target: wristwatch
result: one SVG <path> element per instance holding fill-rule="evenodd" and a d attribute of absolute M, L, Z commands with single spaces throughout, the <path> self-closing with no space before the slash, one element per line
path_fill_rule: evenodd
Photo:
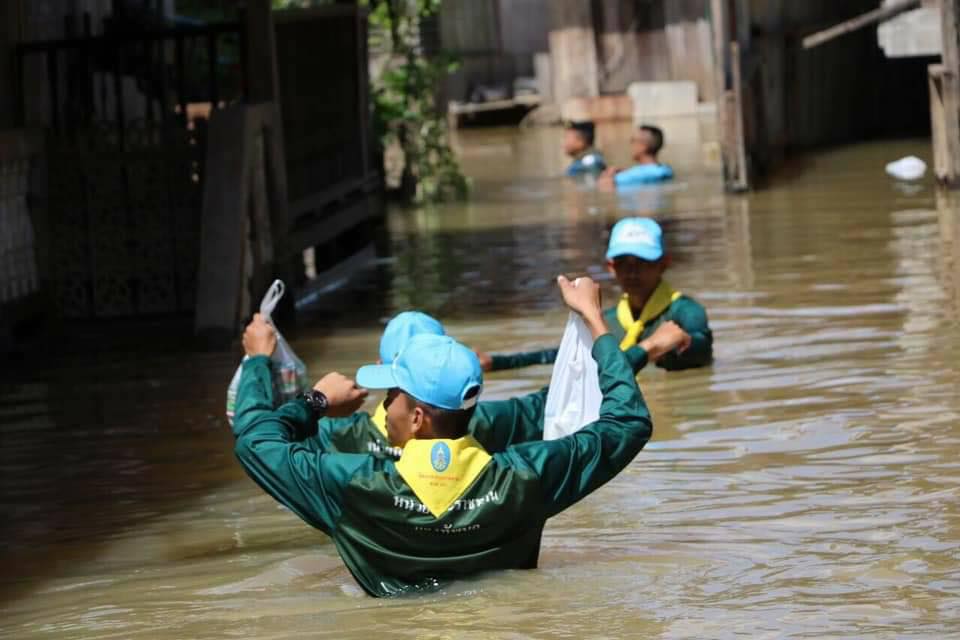
<path fill-rule="evenodd" d="M 302 394 L 301 397 L 316 420 L 324 416 L 328 407 L 328 398 L 321 392 L 314 389 L 310 389 Z"/>

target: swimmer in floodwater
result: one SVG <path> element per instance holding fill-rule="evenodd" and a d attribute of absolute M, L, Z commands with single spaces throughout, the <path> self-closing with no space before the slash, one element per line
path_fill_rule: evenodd
<path fill-rule="evenodd" d="M 671 180 L 674 176 L 673 169 L 669 165 L 658 162 L 658 155 L 664 145 L 664 138 L 662 130 L 652 125 L 642 125 L 631 136 L 631 148 L 634 165 L 626 169 L 611 167 L 605 170 L 598 181 L 598 186 L 602 188 L 619 188 L 658 183 Z"/>
<path fill-rule="evenodd" d="M 595 127 L 594 123 L 590 121 L 568 121 L 565 125 L 563 140 L 563 151 L 573 159 L 566 172 L 568 176 L 575 177 L 587 175 L 598 175 L 606 169 L 606 163 L 601 153 L 594 147 Z"/>

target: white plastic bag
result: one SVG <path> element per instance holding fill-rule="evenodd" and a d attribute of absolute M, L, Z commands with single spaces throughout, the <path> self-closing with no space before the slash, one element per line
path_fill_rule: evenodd
<path fill-rule="evenodd" d="M 277 344 L 271 357 L 272 367 L 274 408 L 279 406 L 293 399 L 309 387 L 305 365 L 295 354 L 278 330 L 276 330 Z M 270 287 L 261 302 L 260 313 L 266 321 L 272 324 L 272 314 L 285 291 L 284 283 L 278 279 Z M 227 391 L 226 414 L 231 426 L 234 418 L 237 393 L 242 372 L 242 361 L 232 379 Z"/>
<path fill-rule="evenodd" d="M 598 419 L 602 396 L 599 385 L 597 365 L 591 354 L 593 343 L 592 335 L 579 315 L 570 313 L 555 362 L 545 406 L 543 439 L 551 441 L 574 433 L 584 426 Z"/>
<path fill-rule="evenodd" d="M 926 171 L 926 164 L 920 159 L 914 156 L 907 156 L 886 165 L 885 170 L 891 176 L 901 180 L 917 180 L 923 177 Z"/>

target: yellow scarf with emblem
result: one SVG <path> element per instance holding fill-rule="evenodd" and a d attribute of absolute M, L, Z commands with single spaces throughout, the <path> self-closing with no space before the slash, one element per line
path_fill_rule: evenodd
<path fill-rule="evenodd" d="M 624 329 L 625 334 L 620 344 L 620 349 L 625 350 L 636 345 L 647 323 L 659 316 L 676 300 L 681 296 L 681 292 L 673 290 L 666 281 L 662 280 L 659 285 L 647 301 L 638 318 L 634 318 L 632 310 L 630 306 L 628 294 L 624 293 L 621 298 L 616 309 L 617 320 Z"/>
<path fill-rule="evenodd" d="M 440 518 L 471 486 L 490 461 L 492 456 L 470 435 L 457 439 L 415 439 L 407 442 L 400 460 L 395 463 L 396 469 L 424 505 L 436 518 Z"/>

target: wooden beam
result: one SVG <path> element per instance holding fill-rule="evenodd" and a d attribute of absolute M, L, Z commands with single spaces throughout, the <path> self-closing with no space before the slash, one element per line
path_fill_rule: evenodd
<path fill-rule="evenodd" d="M 867 26 L 889 20 L 903 13 L 921 7 L 921 0 L 900 0 L 899 2 L 865 13 L 803 38 L 803 48 L 809 49 L 830 41 L 836 38 Z"/>
<path fill-rule="evenodd" d="M 718 103 L 726 89 L 726 76 L 727 62 L 726 47 L 730 39 L 730 31 L 729 18 L 726 8 L 726 0 L 711 0 L 711 18 L 713 37 L 713 49 L 716 92 Z"/>
<path fill-rule="evenodd" d="M 732 154 L 729 134 L 730 128 L 728 124 L 730 108 L 727 90 L 727 44 L 730 40 L 730 33 L 729 16 L 727 12 L 727 0 L 712 0 L 710 5 L 713 46 L 715 98 L 721 157 L 724 173 L 725 182 L 729 179 Z"/>
<path fill-rule="evenodd" d="M 15 47 L 20 38 L 19 29 L 22 17 L 22 8 L 19 2 L 0 2 L 0 85 L 3 89 L 0 93 L 0 130 L 11 128 L 15 125 L 21 88 L 18 84 L 19 76 L 16 66 Z"/>
<path fill-rule="evenodd" d="M 940 176 L 943 182 L 952 187 L 960 187 L 960 0 L 941 0 L 942 56 L 942 79 L 940 88 L 942 103 L 942 151 L 944 162 L 944 175 Z"/>
<path fill-rule="evenodd" d="M 278 101 L 279 97 L 277 65 L 276 60 L 275 31 L 270 0 L 247 0 L 243 21 L 245 45 L 247 101 L 252 103 Z"/>
<path fill-rule="evenodd" d="M 742 75 L 742 62 L 740 48 L 738 42 L 732 42 L 730 46 L 732 78 L 732 87 L 731 91 L 733 96 L 731 113 L 732 137 L 732 150 L 734 157 L 734 170 L 729 182 L 730 189 L 735 192 L 742 192 L 750 189 L 746 151 L 746 137 L 744 123 L 744 91 Z"/>
<path fill-rule="evenodd" d="M 250 287 L 261 291 L 278 269 L 278 236 L 286 231 L 282 225 L 286 199 L 282 174 L 277 176 L 277 167 L 282 161 L 274 142 L 279 116 L 276 106 L 270 103 L 255 105 L 236 104 L 213 112 L 209 123 L 201 221 L 201 241 L 197 281 L 197 299 L 194 330 L 212 344 L 226 343 L 233 337 L 240 322 L 250 311 Z"/>
<path fill-rule="evenodd" d="M 931 133 L 933 152 L 933 169 L 935 177 L 943 182 L 950 173 L 945 131 L 945 114 L 943 100 L 943 83 L 944 69 L 942 64 L 928 66 L 928 83 L 930 102 L 931 126 Z"/>
<path fill-rule="evenodd" d="M 552 62 L 554 89 L 555 102 L 562 108 L 568 99 L 579 97 L 593 97 L 599 95 L 599 67 L 592 10 L 590 0 L 552 0 L 549 4 L 550 21 L 549 46 Z"/>

